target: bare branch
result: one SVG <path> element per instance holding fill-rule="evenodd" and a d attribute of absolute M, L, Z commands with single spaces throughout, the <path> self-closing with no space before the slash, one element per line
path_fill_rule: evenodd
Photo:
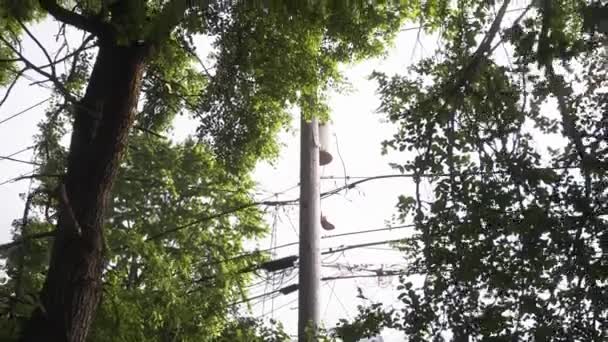
<path fill-rule="evenodd" d="M 59 57 L 62 52 L 67 49 L 69 52 L 69 47 L 66 39 L 64 39 L 64 41 L 60 46 L 55 53 L 53 57 L 53 64 L 56 64 Z"/>
<path fill-rule="evenodd" d="M 4 104 L 10 95 L 14 87 L 17 83 L 18 81 L 28 68 L 26 67 L 17 72 L 15 77 L 14 79 L 8 87 L 3 97 L 0 101 L 0 108 Z"/>
<path fill-rule="evenodd" d="M 459 88 L 476 77 L 481 65 L 482 65 L 486 54 L 491 53 L 492 49 L 492 42 L 495 38 L 499 30 L 508 6 L 510 2 L 509 0 L 505 0 L 503 3 L 489 29 L 482 41 L 472 56 L 470 61 L 462 71 L 461 76 L 452 91 L 457 92 Z"/>
<path fill-rule="evenodd" d="M 40 80 L 29 83 L 29 86 L 37 86 L 46 87 L 42 84 L 47 83 L 52 81 L 48 79 L 43 79 L 45 80 Z"/>
<path fill-rule="evenodd" d="M 30 61 L 17 49 L 10 44 L 4 37 L 0 35 L 0 41 L 4 43 L 7 47 L 13 51 L 27 67 L 32 69 L 52 81 L 55 86 L 62 94 L 67 99 L 71 102 L 78 103 L 78 101 L 64 86 L 57 78 L 42 69 L 42 68 L 35 65 Z"/>
<path fill-rule="evenodd" d="M 53 61 L 45 47 L 41 44 L 39 40 L 35 37 L 27 27 L 27 26 L 23 24 L 19 19 L 18 22 L 21 27 L 40 49 L 46 57 L 49 63 L 53 77 L 56 77 L 56 72 Z"/>
<path fill-rule="evenodd" d="M 95 47 L 98 45 L 95 43 L 91 45 L 86 44 L 95 38 L 91 35 L 84 39 L 83 42 L 79 48 L 70 53 L 65 55 L 62 57 L 58 59 L 56 58 L 52 63 L 39 66 L 39 68 L 46 68 L 52 65 L 55 65 L 64 61 L 72 57 L 76 57 L 80 53 Z"/>
<path fill-rule="evenodd" d="M 512 28 L 516 27 L 533 6 L 534 2 L 531 2 L 533 3 L 524 8 L 522 12 L 513 22 L 511 26 Z M 495 51 L 498 46 L 503 43 L 504 43 L 507 38 L 503 36 L 490 50 L 490 52 L 491 52 Z"/>
<path fill-rule="evenodd" d="M 205 65 L 203 61 L 200 57 L 196 52 L 196 51 L 187 45 L 187 43 L 183 42 L 179 45 L 181 45 L 183 49 L 195 59 L 200 65 L 203 69 L 206 74 L 209 78 L 213 78 L 209 70 Z"/>
<path fill-rule="evenodd" d="M 30 179 L 34 178 L 53 177 L 60 177 L 63 175 L 55 175 L 51 174 L 47 175 L 43 174 L 34 174 L 33 171 L 25 174 L 20 175 L 20 176 L 9 179 L 2 182 L 0 182 L 0 186 L 22 180 Z"/>
<path fill-rule="evenodd" d="M 65 86 L 60 80 L 42 69 L 41 67 L 35 65 L 30 61 L 18 50 L 9 43 L 4 37 L 0 35 L 0 42 L 2 42 L 14 52 L 26 66 L 26 68 L 32 69 L 52 82 L 55 87 L 63 96 L 66 100 L 72 103 L 72 104 L 81 108 L 89 115 L 94 118 L 99 119 L 101 115 L 93 109 L 83 106 L 80 102 Z"/>

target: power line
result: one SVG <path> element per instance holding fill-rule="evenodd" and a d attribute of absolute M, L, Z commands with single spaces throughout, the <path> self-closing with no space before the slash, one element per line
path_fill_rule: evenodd
<path fill-rule="evenodd" d="M 324 255 L 332 254 L 349 250 L 353 249 L 380 245 L 394 243 L 401 242 L 405 239 L 393 239 L 391 240 L 386 240 L 366 243 L 349 245 L 334 248 L 330 248 L 326 251 L 320 253 Z"/>
<path fill-rule="evenodd" d="M 13 158 L 9 156 L 0 156 L 0 160 L 6 160 L 25 164 L 37 166 L 41 166 L 42 164 L 36 162 L 19 159 Z"/>
<path fill-rule="evenodd" d="M 243 299 L 243 300 L 232 303 L 227 306 L 234 306 L 240 304 L 242 304 L 248 302 L 268 296 L 270 296 L 278 293 L 287 294 L 294 292 L 297 288 L 297 284 L 293 284 L 275 290 L 270 292 L 265 293 L 252 297 Z M 295 287 L 293 286 L 296 285 Z"/>
<path fill-rule="evenodd" d="M 415 227 L 417 225 L 413 224 L 406 224 L 408 225 L 391 226 L 382 228 L 365 230 L 351 232 L 338 234 L 328 235 L 322 236 L 321 239 L 325 239 L 345 236 L 356 235 L 360 234 L 376 232 L 385 231 L 396 230 Z"/>
<path fill-rule="evenodd" d="M 291 255 L 275 260 L 267 261 L 252 265 L 237 271 L 236 274 L 252 272 L 261 269 L 266 269 L 265 265 L 272 265 L 276 264 L 280 265 L 280 269 L 285 269 L 295 267 L 295 262 L 300 258 L 296 255 Z M 321 255 L 328 255 L 343 252 L 348 250 L 362 248 L 399 242 L 403 241 L 403 239 L 392 239 L 366 243 L 349 245 L 344 245 L 337 247 L 331 247 L 321 253 Z M 245 257 L 253 255 L 260 252 L 255 252 L 253 253 L 245 254 L 213 263 L 203 265 L 203 267 L 227 262 L 238 258 L 239 257 Z M 201 278 L 201 281 L 205 280 L 206 281 L 215 277 L 211 276 L 209 277 Z M 269 268 L 268 272 L 277 271 Z"/>
<path fill-rule="evenodd" d="M 298 197 L 290 200 L 281 200 L 273 201 L 265 200 L 247 203 L 229 209 L 225 211 L 198 219 L 177 227 L 161 232 L 146 239 L 146 241 L 157 239 L 178 231 L 189 228 L 203 222 L 207 221 L 237 212 L 241 210 L 247 209 L 252 207 L 264 205 L 268 206 L 285 205 L 294 205 L 300 202 Z M 371 181 L 376 180 L 392 178 L 412 178 L 423 177 L 427 178 L 450 177 L 449 173 L 406 173 L 402 174 L 389 174 L 366 177 L 333 189 L 326 192 L 321 193 L 321 198 L 324 199 L 337 194 L 342 191 L 354 188 L 358 185 Z M 462 172 L 457 174 L 461 176 L 482 175 L 506 174 L 510 171 L 494 171 L 492 172 Z M 535 170 L 577 169 L 574 167 L 545 167 L 543 168 L 531 168 Z M 347 179 L 354 178 L 347 175 Z M 325 179 L 331 179 L 333 178 L 321 177 Z M 339 177 L 332 176 L 334 179 Z"/>
<path fill-rule="evenodd" d="M 322 277 L 320 281 L 329 281 L 342 280 L 362 278 L 373 278 L 392 277 L 396 276 L 407 275 L 406 271 L 398 270 L 400 271 L 380 271 L 376 274 L 358 274 L 350 275 L 332 276 Z M 280 294 L 287 295 L 296 291 L 298 292 L 299 284 L 295 283 L 281 288 L 274 291 L 244 299 L 227 305 L 230 306 L 229 307 L 249 302 L 255 300 L 260 299 L 266 296 L 275 296 L 280 293 Z M 276 310 L 280 309 L 282 307 L 278 307 Z"/>
<path fill-rule="evenodd" d="M 278 217 L 278 206 L 275 210 L 273 217 L 273 221 L 270 240 L 270 244 L 269 248 L 273 248 L 276 244 L 276 236 Z M 266 283 L 264 289 L 264 293 L 266 293 L 271 282 L 271 291 L 275 290 L 275 279 L 273 275 Z M 263 312 L 264 314 L 266 301 L 265 302 L 265 298 L 262 303 L 262 314 Z M 272 299 L 272 308 L 274 308 L 274 302 Z M 273 311 L 271 308 L 271 312 Z"/>
<path fill-rule="evenodd" d="M 23 163 L 33 165 L 39 166 L 41 164 L 30 161 L 29 161 L 13 158 L 15 156 L 24 152 L 32 149 L 36 147 L 34 146 L 30 146 L 5 156 L 0 156 L 0 160 L 7 160 L 15 162 Z"/>
<path fill-rule="evenodd" d="M 360 179 L 358 180 L 344 185 L 323 193 L 321 195 L 321 199 L 326 198 L 336 194 L 344 190 L 353 188 L 360 184 L 375 180 L 395 178 L 439 178 L 455 176 L 482 176 L 486 175 L 488 176 L 500 174 L 508 174 L 512 172 L 508 170 L 499 170 L 495 171 L 463 172 L 454 172 L 453 174 L 447 173 L 412 173 L 390 174 L 371 176 L 347 176 L 346 179 Z M 547 167 L 529 168 L 529 170 L 543 171 L 550 170 L 562 170 L 579 169 L 579 167 L 563 166 L 559 166 L 555 167 Z M 320 179 L 342 179 L 342 176 L 325 176 Z"/>
<path fill-rule="evenodd" d="M 349 275 L 325 277 L 320 280 L 325 281 L 343 280 L 347 279 L 368 278 L 374 278 L 389 277 L 396 276 L 405 275 L 408 273 L 404 271 L 396 271 L 386 272 L 385 270 L 385 272 L 377 274 L 352 275 Z"/>
<path fill-rule="evenodd" d="M 41 105 L 52 99 L 52 97 L 48 97 L 48 98 L 37 103 L 23 110 L 4 119 L 0 121 L 0 124 L 2 124 L 10 120 L 26 113 L 35 108 L 36 108 Z"/>
<path fill-rule="evenodd" d="M 157 234 L 147 238 L 146 241 L 154 240 L 163 237 L 167 235 L 181 230 L 186 229 L 201 223 L 230 214 L 253 207 L 264 205 L 268 206 L 289 205 L 297 204 L 299 202 L 299 198 L 288 200 L 278 200 L 272 201 L 269 199 L 280 195 L 280 193 L 275 193 L 264 200 L 255 202 L 246 203 L 226 210 L 222 212 L 204 217 L 176 227 L 171 229 L 166 230 Z M 282 192 L 285 192 L 289 191 L 295 187 L 291 187 Z"/>
<path fill-rule="evenodd" d="M 10 154 L 6 157 L 13 157 L 24 152 L 32 149 L 36 147 L 34 146 L 30 146 Z"/>
<path fill-rule="evenodd" d="M 297 302 L 298 300 L 297 296 L 296 298 L 276 308 L 275 308 L 273 312 L 264 313 L 259 316 L 258 317 L 258 318 L 262 318 L 268 315 L 269 314 L 274 313 L 279 310 L 291 305 Z"/>
<path fill-rule="evenodd" d="M 228 262 L 276 250 L 296 245 L 298 245 L 298 240 L 293 242 L 287 243 L 270 248 L 252 251 L 243 253 L 233 257 L 208 263 L 201 266 L 203 267 L 210 266 L 214 265 Z M 370 229 L 346 233 L 322 236 L 321 239 L 327 239 L 339 237 L 352 235 L 363 234 L 396 229 L 400 229 L 412 227 L 416 225 L 411 224 L 407 225 L 393 226 L 374 229 Z M 367 243 L 363 247 L 389 243 L 402 240 L 388 240 L 384 241 L 381 241 L 382 243 L 377 242 Z M 323 254 L 332 254 L 340 251 L 336 250 L 333 252 L 327 251 Z M 353 249 L 352 248 L 348 248 L 343 250 Z M 333 247 L 336 248 L 343 248 L 341 247 Z"/>
<path fill-rule="evenodd" d="M 274 260 L 266 261 L 252 265 L 246 267 L 236 271 L 234 274 L 248 273 L 263 269 L 269 272 L 273 272 L 297 267 L 294 263 L 300 258 L 296 255 L 291 255 Z M 398 242 L 403 241 L 403 239 L 396 239 L 392 240 L 386 240 L 360 244 L 356 244 L 337 247 L 333 247 L 321 253 L 321 255 L 328 255 L 346 251 L 348 250 Z M 244 254 L 212 263 L 208 263 L 201 266 L 204 267 L 223 263 L 240 258 L 254 255 L 260 251 L 252 253 Z M 207 276 L 197 280 L 197 282 L 213 280 L 217 276 Z M 277 291 L 272 291 L 267 294 L 272 294 Z M 262 298 L 260 294 L 257 298 Z"/>
<path fill-rule="evenodd" d="M 343 311 L 349 319 L 353 319 L 352 318 L 342 301 L 340 299 L 338 295 L 334 292 L 336 282 L 332 281 L 331 291 L 330 298 L 328 301 L 327 306 L 325 310 L 324 316 L 325 316 L 327 312 L 327 308 L 329 307 L 331 300 L 331 298 L 335 298 L 341 307 Z"/>

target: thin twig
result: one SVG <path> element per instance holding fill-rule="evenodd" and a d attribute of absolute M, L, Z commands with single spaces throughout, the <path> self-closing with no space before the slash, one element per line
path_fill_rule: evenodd
<path fill-rule="evenodd" d="M 55 77 L 34 64 L 30 61 L 17 49 L 11 44 L 0 34 L 0 41 L 4 43 L 10 49 L 20 58 L 20 61 L 26 65 L 26 67 L 30 68 L 50 80 L 60 93 L 68 100 L 77 106 L 79 103 L 78 99 L 66 89 L 62 82 L 61 82 Z"/>
<path fill-rule="evenodd" d="M 3 97 L 0 101 L 0 109 L 5 102 L 6 102 L 14 87 L 16 85 L 18 81 L 28 68 L 26 67 L 17 72 L 14 79 L 8 87 Z"/>
<path fill-rule="evenodd" d="M 40 49 L 43 53 L 47 59 L 51 68 L 51 73 L 54 78 L 56 78 L 56 70 L 54 66 L 53 60 L 46 49 L 40 42 L 23 23 L 19 20 L 17 20 L 17 21 L 21 27 L 26 33 L 35 43 Z"/>

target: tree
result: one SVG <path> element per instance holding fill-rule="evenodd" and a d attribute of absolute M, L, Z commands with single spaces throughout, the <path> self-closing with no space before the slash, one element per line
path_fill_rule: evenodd
<path fill-rule="evenodd" d="M 57 209 L 49 264 L 36 306 L 23 330 L 22 341 L 85 341 L 101 298 L 109 267 L 119 268 L 114 272 L 127 272 L 124 258 L 116 265 L 106 259 L 111 240 L 122 221 L 104 222 L 113 209 L 112 187 L 117 181 L 131 128 L 151 132 L 165 129 L 173 116 L 180 112 L 188 112 L 200 118 L 200 136 L 221 165 L 231 174 L 240 175 L 250 170 L 260 157 L 271 157 L 278 149 L 273 137 L 289 120 L 285 110 L 291 105 L 299 105 L 307 116 L 327 116 L 327 109 L 323 102 L 324 91 L 340 80 L 336 64 L 380 53 L 410 11 L 406 8 L 365 4 L 349 7 L 274 2 L 267 8 L 253 7 L 243 3 L 232 5 L 222 1 L 196 2 L 181 0 L 153 1 L 67 1 L 39 0 L 19 1 L 3 0 L 0 4 L 2 20 L 0 81 L 7 85 L 7 97 L 15 83 L 26 71 L 34 71 L 51 83 L 56 93 L 54 106 L 41 127 L 40 146 L 42 162 L 40 177 L 57 176 L 54 181 L 43 180 L 41 188 L 47 195 L 45 206 Z M 28 29 L 30 23 L 48 16 L 62 24 L 61 34 L 69 27 L 86 33 L 81 46 L 60 57 L 51 57 L 42 44 L 38 44 L 49 61 L 44 65 L 35 65 L 19 49 L 19 35 L 23 34 L 38 42 Z M 192 62 L 198 58 L 192 42 L 193 37 L 200 34 L 215 36 L 218 51 L 216 71 L 205 75 Z M 57 146 L 66 129 L 62 124 L 73 120 L 69 151 L 63 151 Z M 161 232 L 164 238 L 161 243 L 173 243 L 175 229 Z M 157 229 L 145 225 L 141 223 L 142 229 Z"/>
<path fill-rule="evenodd" d="M 254 185 L 246 174 L 232 175 L 227 173 L 205 146 L 190 140 L 177 146 L 145 132 L 130 136 L 131 144 L 123 161 L 108 209 L 106 223 L 107 262 L 102 278 L 104 285 L 104 299 L 92 327 L 91 338 L 96 341 L 165 340 L 172 338 L 184 341 L 197 341 L 215 338 L 227 320 L 233 303 L 239 301 L 246 293 L 246 284 L 252 273 L 241 271 L 262 261 L 263 257 L 234 258 L 243 253 L 242 240 L 258 236 L 265 231 L 260 210 L 254 206 L 227 214 L 233 209 L 251 203 L 250 192 Z M 7 334 L 2 340 L 17 338 L 21 322 L 36 306 L 36 294 L 42 283 L 47 264 L 48 240 L 29 240 L 8 250 L 6 271 L 11 279 L 1 286 L 6 305 L 3 333 Z M 47 201 L 52 199 L 42 191 L 33 193 L 29 218 L 15 223 L 19 233 L 31 235 L 51 230 L 55 208 L 45 208 Z M 165 230 L 184 227 L 173 233 L 170 240 L 163 238 Z M 42 184 L 39 190 L 56 187 L 55 180 Z M 33 213 L 48 211 L 49 220 L 42 214 L 38 217 Z"/>
<path fill-rule="evenodd" d="M 281 324 L 274 321 L 270 321 L 270 326 L 265 326 L 264 322 L 260 320 L 252 318 L 245 317 L 234 321 L 230 324 L 226 326 L 218 341 L 227 342 L 283 342 L 290 341 L 289 337 L 282 329 Z"/>
<path fill-rule="evenodd" d="M 608 317 L 606 257 L 606 166 L 606 58 L 604 33 L 585 31 L 581 15 L 587 8 L 586 1 L 537 1 L 519 11 L 509 22 L 505 19 L 509 2 L 462 1 L 450 8 L 440 35 L 442 47 L 434 58 L 425 59 L 411 68 L 408 76 L 376 74 L 382 101 L 381 110 L 398 128 L 398 132 L 384 143 L 385 151 L 403 151 L 409 156 L 405 162 L 395 163 L 395 169 L 414 176 L 416 192 L 401 197 L 398 204 L 400 218 L 416 222 L 415 235 L 398 245 L 409 258 L 398 291 L 399 306 L 392 310 L 375 308 L 361 318 L 362 323 L 379 316 L 376 325 L 402 330 L 410 341 L 602 341 L 606 339 L 605 321 Z M 498 58 L 500 49 L 514 55 L 511 62 Z M 361 327 L 360 321 L 343 325 L 348 332 Z M 432 193 L 424 194 L 420 188 L 424 182 L 432 187 Z M 422 284 L 411 280 L 411 275 L 424 276 Z"/>

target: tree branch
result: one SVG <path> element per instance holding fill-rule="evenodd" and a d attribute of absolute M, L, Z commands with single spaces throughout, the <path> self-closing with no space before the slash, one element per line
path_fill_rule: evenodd
<path fill-rule="evenodd" d="M 100 114 L 93 109 L 83 106 L 80 102 L 65 86 L 60 80 L 47 72 L 40 67 L 35 65 L 24 56 L 24 55 L 2 36 L 0 34 L 0 42 L 4 43 L 10 49 L 18 56 L 21 62 L 25 64 L 26 69 L 32 69 L 52 82 L 55 87 L 67 101 L 78 107 L 83 109 L 87 114 L 96 119 L 100 119 Z"/>
<path fill-rule="evenodd" d="M 60 58 L 57 58 L 51 63 L 40 66 L 40 68 L 46 68 L 55 65 L 64 61 L 72 57 L 75 57 L 80 53 L 84 51 L 88 50 L 97 46 L 97 44 L 88 45 L 86 44 L 92 40 L 95 37 L 91 35 L 84 39 L 83 41 L 80 47 L 79 47 L 72 52 L 67 54 Z"/>
<path fill-rule="evenodd" d="M 54 0 L 39 0 L 40 6 L 58 21 L 73 26 L 77 28 L 94 34 L 99 37 L 108 35 L 111 31 L 110 26 L 98 20 L 91 18 L 89 18 L 77 13 L 66 9 L 62 7 Z"/>
<path fill-rule="evenodd" d="M 13 89 L 17 83 L 18 81 L 28 68 L 26 67 L 17 72 L 15 77 L 14 79 L 8 87 L 4 95 L 0 101 L 0 108 L 4 104 L 10 95 Z"/>
<path fill-rule="evenodd" d="M 17 181 L 29 179 L 40 178 L 59 178 L 65 176 L 62 174 L 33 174 L 29 175 L 22 175 L 11 180 L 13 181 Z"/>
<path fill-rule="evenodd" d="M 209 5 L 209 1 L 176 0 L 172 0 L 165 5 L 161 11 L 156 17 L 147 37 L 148 43 L 154 47 L 158 42 L 163 41 L 182 20 L 187 10 L 193 8 L 199 4 L 199 6 Z"/>
<path fill-rule="evenodd" d="M 509 0 L 505 0 L 503 3 L 489 29 L 482 41 L 472 56 L 471 60 L 464 69 L 454 90 L 455 92 L 468 81 L 470 81 L 475 78 L 483 62 L 483 57 L 492 51 L 492 42 L 495 38 L 499 30 L 508 6 L 510 2 Z"/>
<path fill-rule="evenodd" d="M 27 68 L 30 68 L 37 72 L 41 75 L 49 79 L 62 94 L 67 99 L 75 104 L 78 104 L 78 100 L 71 94 L 57 78 L 42 69 L 42 68 L 35 65 L 30 61 L 17 49 L 8 42 L 4 37 L 0 35 L 0 42 L 2 42 L 18 56 L 21 62 L 23 62 Z"/>
<path fill-rule="evenodd" d="M 0 63 L 12 63 L 20 61 L 20 59 L 18 58 L 7 58 L 9 59 L 0 58 Z"/>
<path fill-rule="evenodd" d="M 3 252 L 11 248 L 19 245 L 27 241 L 38 239 L 46 238 L 50 237 L 54 237 L 56 233 L 55 231 L 48 231 L 50 232 L 46 232 L 38 233 L 22 237 L 12 242 L 0 245 L 0 252 Z"/>
<path fill-rule="evenodd" d="M 30 37 L 43 53 L 47 59 L 48 60 L 51 71 L 53 77 L 56 77 L 56 71 L 54 65 L 53 60 L 50 56 L 50 55 L 46 49 L 35 36 L 31 32 L 19 19 L 18 22 L 21 27 L 24 31 Z"/>
<path fill-rule="evenodd" d="M 566 136 L 572 142 L 581 161 L 581 165 L 586 178 L 586 187 L 588 192 L 590 186 L 589 171 L 594 172 L 603 173 L 608 167 L 608 163 L 600 161 L 596 156 L 587 152 L 581 135 L 576 126 L 576 118 L 572 111 L 571 105 L 568 102 L 567 98 L 570 94 L 565 85 L 563 77 L 556 74 L 552 64 L 553 60 L 552 54 L 546 33 L 551 19 L 545 18 L 551 15 L 549 10 L 545 11 L 543 21 L 543 26 L 541 32 L 545 32 L 539 39 L 538 47 L 539 63 L 545 68 L 545 72 L 552 94 L 557 98 L 558 108 L 562 121 L 562 126 Z"/>

